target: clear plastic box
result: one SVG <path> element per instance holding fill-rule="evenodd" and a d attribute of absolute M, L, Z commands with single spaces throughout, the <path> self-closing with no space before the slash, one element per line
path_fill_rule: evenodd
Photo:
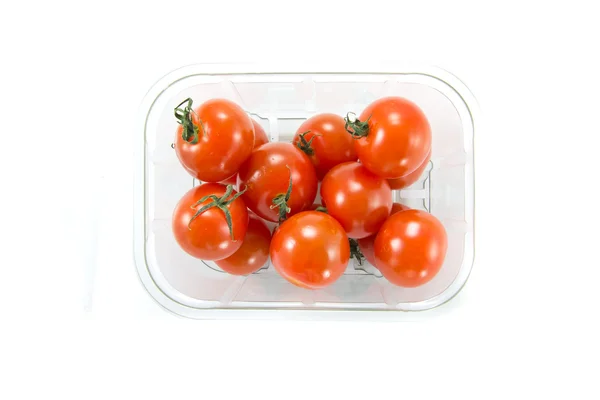
<path fill-rule="evenodd" d="M 349 63 L 340 68 L 354 72 L 342 72 L 329 66 L 312 66 L 301 71 L 289 66 L 231 65 L 192 65 L 174 71 L 157 82 L 143 99 L 136 134 L 136 154 L 134 242 L 135 263 L 142 283 L 153 298 L 162 306 L 173 313 L 192 318 L 273 318 L 289 317 L 328 318 L 396 318 L 406 311 L 426 310 L 442 304 L 457 294 L 468 279 L 474 256 L 473 218 L 474 214 L 474 184 L 473 145 L 476 102 L 469 90 L 456 77 L 438 68 L 398 65 L 372 67 L 357 73 L 356 66 Z M 419 288 L 403 288 L 392 285 L 366 260 L 361 267 L 352 259 L 344 275 L 332 285 L 320 290 L 307 290 L 294 286 L 279 276 L 270 263 L 250 276 L 233 276 L 223 272 L 213 263 L 195 259 L 179 248 L 171 232 L 171 214 L 179 198 L 197 182 L 182 168 L 171 146 L 177 125 L 173 115 L 174 106 L 190 96 L 196 106 L 211 98 L 227 98 L 239 104 L 264 128 L 272 141 L 289 141 L 302 122 L 316 113 L 331 112 L 344 116 L 349 110 L 359 114 L 372 100 L 391 95 L 405 97 L 417 104 L 429 119 L 433 136 L 431 161 L 422 177 L 411 187 L 394 192 L 394 200 L 415 208 L 429 211 L 442 222 L 448 232 L 448 252 L 442 269 L 434 279 Z"/>

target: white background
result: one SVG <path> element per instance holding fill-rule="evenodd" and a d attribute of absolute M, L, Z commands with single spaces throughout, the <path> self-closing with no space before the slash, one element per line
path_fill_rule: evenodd
<path fill-rule="evenodd" d="M 3 2 L 0 6 L 0 184 L 0 301 L 2 324 L 0 331 L 1 398 L 125 398 L 342 398 L 540 398 L 554 393 L 560 398 L 598 398 L 600 244 L 597 148 L 600 126 L 599 23 L 590 1 L 548 2 L 384 1 L 350 2 L 174 1 L 153 5 L 142 2 Z M 132 259 L 132 200 L 134 115 L 146 91 L 159 77 L 180 66 L 198 62 L 319 61 L 340 60 L 409 60 L 443 67 L 461 78 L 477 97 L 484 118 L 476 128 L 476 252 L 473 273 L 459 296 L 437 310 L 409 316 L 400 323 L 276 321 L 191 321 L 169 315 L 151 300 L 137 279 Z"/>

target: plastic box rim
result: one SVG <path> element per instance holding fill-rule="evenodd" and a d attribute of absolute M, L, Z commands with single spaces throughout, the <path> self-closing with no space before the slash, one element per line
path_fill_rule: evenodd
<path fill-rule="evenodd" d="M 427 76 L 439 80 L 450 88 L 460 97 L 467 109 L 473 126 L 473 142 L 479 119 L 479 106 L 473 94 L 461 80 L 446 70 L 438 67 L 408 63 L 379 63 L 374 65 L 353 63 L 350 70 L 347 64 L 317 63 L 302 64 L 301 68 L 296 65 L 274 63 L 264 64 L 223 64 L 219 63 L 211 64 L 190 64 L 174 70 L 159 79 L 146 93 L 139 108 L 135 129 L 134 161 L 133 248 L 134 262 L 139 279 L 151 298 L 168 311 L 176 315 L 197 319 L 279 319 L 400 320 L 408 313 L 433 309 L 446 303 L 460 292 L 469 278 L 474 262 L 474 233 L 475 229 L 474 208 L 474 148 L 471 152 L 471 168 L 466 170 L 466 179 L 472 182 L 471 190 L 465 197 L 465 201 L 473 211 L 473 226 L 470 252 L 465 251 L 461 272 L 453 282 L 441 293 L 429 299 L 413 303 L 409 309 L 384 310 L 305 309 L 217 308 L 195 308 L 180 303 L 167 296 L 156 283 L 148 270 L 145 251 L 145 133 L 147 118 L 155 101 L 169 86 L 192 75 L 286 74 L 362 74 L 415 74 Z"/>

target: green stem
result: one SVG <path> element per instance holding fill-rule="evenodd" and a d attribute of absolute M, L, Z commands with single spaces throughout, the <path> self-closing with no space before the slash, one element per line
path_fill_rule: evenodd
<path fill-rule="evenodd" d="M 187 99 L 180 103 L 174 110 L 174 114 L 177 121 L 182 127 L 182 139 L 186 142 L 193 144 L 198 143 L 198 138 L 199 128 L 193 121 L 191 116 L 194 112 L 192 108 L 192 104 L 193 102 L 191 98 L 187 98 Z M 202 128 L 203 133 L 204 131 L 201 120 L 200 120 L 200 124 Z M 181 107 L 186 104 L 184 108 Z"/>
<path fill-rule="evenodd" d="M 354 113 L 349 112 L 345 118 L 344 117 L 346 131 L 355 139 L 359 139 L 362 137 L 368 136 L 369 131 L 369 127 L 368 123 L 371 117 L 370 115 L 364 122 L 357 119 Z"/>
<path fill-rule="evenodd" d="M 299 142 L 296 143 L 296 146 L 306 154 L 309 156 L 313 156 L 314 154 L 314 150 L 311 146 L 312 142 L 315 138 L 315 137 L 319 137 L 323 135 L 318 134 L 314 134 L 308 141 L 306 140 L 305 135 L 311 132 L 310 130 L 303 133 L 299 134 Z"/>
<path fill-rule="evenodd" d="M 279 223 L 283 222 L 287 217 L 287 213 L 291 212 L 291 208 L 287 204 L 291 195 L 292 189 L 292 175 L 290 167 L 287 164 L 286 167 L 289 171 L 289 183 L 287 191 L 284 195 L 284 193 L 279 194 L 273 198 L 272 202 L 271 209 L 278 208 L 279 216 Z"/>
<path fill-rule="evenodd" d="M 188 223 L 188 228 L 191 229 L 190 225 L 197 217 L 210 208 L 217 207 L 223 212 L 229 229 L 232 241 L 235 241 L 233 231 L 231 214 L 227 206 L 231 204 L 247 190 L 245 189 L 237 193 L 230 198 L 229 197 L 233 192 L 233 185 L 228 185 L 223 196 L 219 198 L 217 195 L 213 194 L 205 196 L 196 202 L 191 208 L 195 208 L 204 202 L 210 199 L 212 201 L 206 204 L 196 211 Z"/>
<path fill-rule="evenodd" d="M 350 253 L 350 258 L 354 257 L 358 262 L 361 267 L 362 263 L 365 257 L 364 256 L 359 247 L 357 240 L 350 238 L 349 237 Z"/>
<path fill-rule="evenodd" d="M 327 208 L 326 208 L 322 206 L 318 206 L 315 210 L 316 211 L 327 213 L 328 213 Z"/>

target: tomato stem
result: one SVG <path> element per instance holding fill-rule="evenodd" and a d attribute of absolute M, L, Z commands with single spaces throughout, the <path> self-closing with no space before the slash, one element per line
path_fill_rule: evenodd
<path fill-rule="evenodd" d="M 350 238 L 349 237 L 350 253 L 350 258 L 354 257 L 358 262 L 359 266 L 362 266 L 362 263 L 365 257 L 364 256 L 359 247 L 358 242 L 357 240 Z"/>
<path fill-rule="evenodd" d="M 286 194 L 282 193 L 275 196 L 272 201 L 271 209 L 278 208 L 279 216 L 279 223 L 283 222 L 287 217 L 287 213 L 291 212 L 291 208 L 287 204 L 291 195 L 292 189 L 292 175 L 290 167 L 287 164 L 286 167 L 289 171 L 289 183 Z"/>
<path fill-rule="evenodd" d="M 233 193 L 233 185 L 228 185 L 223 196 L 219 198 L 214 194 L 208 195 L 203 197 L 190 207 L 195 208 L 204 202 L 210 199 L 212 201 L 206 204 L 196 211 L 188 223 L 188 229 L 191 229 L 190 225 L 198 216 L 210 208 L 217 207 L 223 212 L 229 229 L 232 241 L 235 241 L 232 224 L 231 214 L 227 206 L 231 204 L 246 191 L 246 188 L 232 196 L 229 200 L 228 197 Z"/>
<path fill-rule="evenodd" d="M 320 212 L 328 213 L 327 208 L 326 208 L 322 206 L 319 206 L 314 210 Z"/>
<path fill-rule="evenodd" d="M 187 142 L 193 144 L 198 143 L 198 136 L 199 128 L 192 120 L 191 114 L 195 113 L 192 108 L 193 99 L 187 98 L 186 100 L 182 101 L 179 105 L 175 107 L 174 112 L 175 117 L 180 125 L 182 125 L 182 139 Z M 204 129 L 200 120 L 200 125 L 202 126 L 202 130 L 204 133 Z M 185 103 L 186 105 L 183 109 L 181 108 Z"/>
<path fill-rule="evenodd" d="M 319 134 L 314 134 L 308 141 L 306 140 L 305 135 L 311 132 L 310 130 L 300 134 L 299 133 L 299 137 L 300 141 L 295 145 L 302 151 L 309 156 L 313 156 L 314 154 L 314 149 L 311 147 L 312 141 L 316 138 L 314 137 L 323 136 Z"/>
<path fill-rule="evenodd" d="M 349 112 L 346 117 L 344 117 L 346 131 L 355 139 L 360 139 L 360 138 L 368 136 L 369 131 L 369 127 L 368 123 L 371 117 L 370 115 L 365 121 L 361 121 L 357 119 L 355 113 Z"/>

